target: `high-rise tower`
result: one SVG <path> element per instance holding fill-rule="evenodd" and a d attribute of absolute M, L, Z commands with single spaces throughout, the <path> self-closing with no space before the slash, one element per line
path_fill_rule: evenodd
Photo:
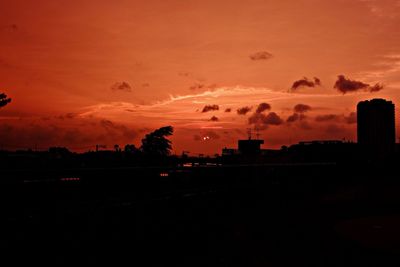
<path fill-rule="evenodd" d="M 358 103 L 357 108 L 357 135 L 358 143 L 372 152 L 382 155 L 392 152 L 395 147 L 395 143 L 396 139 L 395 134 L 395 106 L 391 101 L 387 101 L 383 99 L 374 99 L 363 101 Z"/>

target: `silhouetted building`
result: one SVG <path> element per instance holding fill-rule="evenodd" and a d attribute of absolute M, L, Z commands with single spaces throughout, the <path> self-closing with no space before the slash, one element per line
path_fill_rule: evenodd
<path fill-rule="evenodd" d="M 246 140 L 239 140 L 238 143 L 238 149 L 240 154 L 245 155 L 255 155 L 260 154 L 261 150 L 261 145 L 264 144 L 264 140 L 256 139 L 248 139 Z"/>
<path fill-rule="evenodd" d="M 227 148 L 226 147 L 222 149 L 222 156 L 233 156 L 238 154 L 238 150 L 237 149 Z"/>
<path fill-rule="evenodd" d="M 395 147 L 395 106 L 391 101 L 387 101 L 383 99 L 373 99 L 364 101 L 358 103 L 357 108 L 357 135 L 358 143 L 370 151 L 377 154 L 377 156 L 384 155 L 393 151 Z"/>
<path fill-rule="evenodd" d="M 230 148 L 224 148 L 222 151 L 222 156 L 235 156 L 246 155 L 244 156 L 253 155 L 260 155 L 262 151 L 261 146 L 263 143 L 264 145 L 264 140 L 257 139 L 253 139 L 249 138 L 250 139 L 242 140 L 238 140 L 238 149 Z"/>
<path fill-rule="evenodd" d="M 336 162 L 350 162 L 361 159 L 358 147 L 356 143 L 350 141 L 332 140 L 313 140 L 311 141 L 302 141 L 297 144 L 292 145 L 287 149 L 288 151 L 289 158 L 295 162 Z"/>

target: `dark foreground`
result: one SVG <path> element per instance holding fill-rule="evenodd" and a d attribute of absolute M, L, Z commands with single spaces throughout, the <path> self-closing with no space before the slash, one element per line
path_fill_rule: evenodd
<path fill-rule="evenodd" d="M 105 264 L 116 266 L 299 266 L 400 266 L 400 185 L 394 168 L 378 166 L 339 166 L 332 164 L 307 164 L 302 165 L 248 166 L 169 169 L 157 168 L 51 170 L 43 171 L 11 171 L 3 173 L 1 188 L 1 230 L 0 247 L 3 255 L 2 261 L 18 265 L 23 263 L 60 265 Z"/>

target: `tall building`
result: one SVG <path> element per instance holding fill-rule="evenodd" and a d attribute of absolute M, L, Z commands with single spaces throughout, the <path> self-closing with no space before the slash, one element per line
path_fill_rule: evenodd
<path fill-rule="evenodd" d="M 373 99 L 359 102 L 357 106 L 357 135 L 358 143 L 371 151 L 380 155 L 389 153 L 393 151 L 395 147 L 395 143 L 396 139 L 395 134 L 395 106 L 391 101 L 387 101 L 383 99 Z"/>
<path fill-rule="evenodd" d="M 257 155 L 261 153 L 261 145 L 264 144 L 264 140 L 256 139 L 250 139 L 250 138 L 247 140 L 239 140 L 238 143 L 238 150 L 240 154 L 245 155 Z"/>

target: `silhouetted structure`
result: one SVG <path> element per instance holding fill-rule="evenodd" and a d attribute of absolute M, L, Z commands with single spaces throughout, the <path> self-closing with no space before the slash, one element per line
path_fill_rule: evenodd
<path fill-rule="evenodd" d="M 291 145 L 287 150 L 287 160 L 295 162 L 318 162 L 329 163 L 327 162 L 344 163 L 355 162 L 363 159 L 362 155 L 357 144 L 353 142 L 348 141 L 336 140 L 314 140 L 310 141 L 302 141 L 297 144 Z"/>
<path fill-rule="evenodd" d="M 238 140 L 238 147 L 237 149 L 233 148 L 226 148 L 226 147 L 222 149 L 222 156 L 226 157 L 235 156 L 252 156 L 261 155 L 263 150 L 261 149 L 261 145 L 264 144 L 264 140 L 258 139 L 251 139 L 251 137 L 248 138 L 250 139 L 242 140 Z"/>
<path fill-rule="evenodd" d="M 387 101 L 383 99 L 373 99 L 364 101 L 358 103 L 357 108 L 357 133 L 358 143 L 378 156 L 388 155 L 386 154 L 393 152 L 395 147 L 395 106 L 391 101 Z"/>
<path fill-rule="evenodd" d="M 264 140 L 256 139 L 249 139 L 245 140 L 239 140 L 238 143 L 238 149 L 240 154 L 245 155 L 256 155 L 261 153 L 261 145 L 264 144 Z"/>

